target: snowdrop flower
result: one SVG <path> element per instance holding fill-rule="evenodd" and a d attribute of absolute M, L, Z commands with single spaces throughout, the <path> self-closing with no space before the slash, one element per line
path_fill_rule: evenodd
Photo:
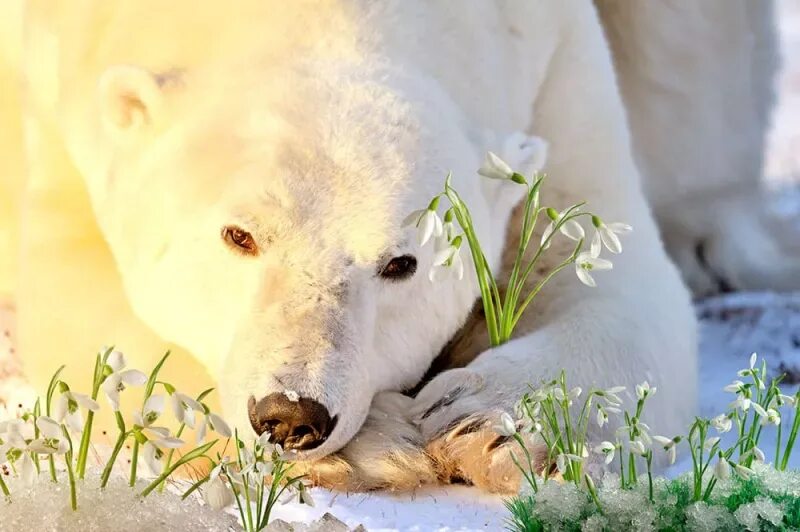
<path fill-rule="evenodd" d="M 794 406 L 796 401 L 795 397 L 791 396 L 783 395 L 785 394 L 778 393 L 775 398 L 775 403 L 778 407 L 782 407 L 787 405 Z"/>
<path fill-rule="evenodd" d="M 460 254 L 460 248 L 462 241 L 461 234 L 453 239 L 445 249 L 439 251 L 434 255 L 433 264 L 429 272 L 429 278 L 431 282 L 439 281 L 445 278 L 449 275 L 453 275 L 459 280 L 463 279 L 464 271 L 464 266 Z"/>
<path fill-rule="evenodd" d="M 150 427 L 164 411 L 165 401 L 163 395 L 157 394 L 158 395 L 153 395 L 146 400 L 141 413 L 137 412 L 134 412 L 133 417 L 136 424 L 142 427 Z"/>
<path fill-rule="evenodd" d="M 734 471 L 741 477 L 745 480 L 749 479 L 753 473 L 753 470 L 737 463 L 734 463 Z"/>
<path fill-rule="evenodd" d="M 31 456 L 29 452 L 24 452 L 22 458 L 20 469 L 20 479 L 24 487 L 28 488 L 32 487 L 38 477 L 36 469 Z"/>
<path fill-rule="evenodd" d="M 223 480 L 218 476 L 209 480 L 207 485 L 203 491 L 203 497 L 206 503 L 212 508 L 216 510 L 222 510 L 233 504 L 234 500 L 232 492 Z"/>
<path fill-rule="evenodd" d="M 478 170 L 478 174 L 487 178 L 501 180 L 511 180 L 514 175 L 514 173 L 510 166 L 492 151 L 488 151 L 481 166 Z"/>
<path fill-rule="evenodd" d="M 609 420 L 608 412 L 613 412 L 611 413 L 617 414 L 621 413 L 621 409 L 611 406 L 604 407 L 598 403 L 597 405 L 597 415 L 596 419 L 598 426 L 602 428 Z"/>
<path fill-rule="evenodd" d="M 39 416 L 36 421 L 36 425 L 39 429 L 41 436 L 37 439 L 33 440 L 27 447 L 28 450 L 38 454 L 65 454 L 69 449 L 68 442 L 64 439 L 64 435 L 60 424 L 50 417 L 46 416 Z"/>
<path fill-rule="evenodd" d="M 195 423 L 195 412 L 203 412 L 203 409 L 199 402 L 180 392 L 175 391 L 170 397 L 170 403 L 174 416 L 178 422 L 194 429 Z"/>
<path fill-rule="evenodd" d="M 641 440 L 637 439 L 629 442 L 629 447 L 630 451 L 641 456 L 645 456 L 648 452 L 645 443 Z"/>
<path fill-rule="evenodd" d="M 553 396 L 556 400 L 561 401 L 568 401 L 568 404 L 571 406 L 574 400 L 580 397 L 582 390 L 580 387 L 576 387 L 570 390 L 565 394 L 563 390 L 559 387 L 556 387 L 553 391 Z"/>
<path fill-rule="evenodd" d="M 427 209 L 422 209 L 414 211 L 403 220 L 402 226 L 407 227 L 413 225 L 417 228 L 417 232 L 418 242 L 420 246 L 424 246 L 432 236 L 440 236 L 443 231 L 442 222 L 437 213 L 439 202 L 439 196 L 436 196 L 430 203 Z"/>
<path fill-rule="evenodd" d="M 87 395 L 73 392 L 67 389 L 61 393 L 54 407 L 53 414 L 54 419 L 59 423 L 64 422 L 69 429 L 75 433 L 83 431 L 84 421 L 80 408 L 95 412 L 99 410 L 99 404 Z"/>
<path fill-rule="evenodd" d="M 255 446 L 255 455 L 261 455 L 270 445 L 269 441 L 271 437 L 271 432 L 264 432 L 256 439 Z"/>
<path fill-rule="evenodd" d="M 218 415 L 211 412 L 208 408 L 204 406 L 205 415 L 196 431 L 196 440 L 197 444 L 202 443 L 206 436 L 207 428 L 209 428 L 221 436 L 229 439 L 232 435 L 232 431 L 227 423 Z"/>
<path fill-rule="evenodd" d="M 605 390 L 601 390 L 594 392 L 599 396 L 606 400 L 610 405 L 617 406 L 621 405 L 623 401 L 621 399 L 618 394 L 626 390 L 626 387 L 622 386 L 616 386 Z"/>
<path fill-rule="evenodd" d="M 751 355 L 749 361 L 749 368 L 740 370 L 737 373 L 738 376 L 743 377 L 749 375 L 754 375 L 755 369 L 755 365 L 757 361 L 757 353 L 753 352 Z"/>
<path fill-rule="evenodd" d="M 299 490 L 298 496 L 300 503 L 313 507 L 314 507 L 315 503 L 308 489 L 304 487 Z"/>
<path fill-rule="evenodd" d="M 739 380 L 735 380 L 730 384 L 724 387 L 723 390 L 724 391 L 732 393 L 744 393 L 748 389 L 748 385 Z"/>
<path fill-rule="evenodd" d="M 549 248 L 550 242 L 548 242 L 557 225 L 564 219 L 571 207 L 560 212 L 560 213 L 551 208 L 547 208 L 546 212 L 551 221 L 544 231 L 541 238 L 540 244 L 545 249 Z M 560 232 L 567 237 L 575 241 L 581 240 L 586 235 L 583 228 L 575 219 L 571 219 L 560 225 Z"/>
<path fill-rule="evenodd" d="M 762 418 L 761 422 L 761 426 L 769 424 L 777 426 L 780 425 L 781 421 L 780 414 L 774 409 L 771 408 L 766 411 L 766 415 Z"/>
<path fill-rule="evenodd" d="M 703 448 L 710 451 L 720 440 L 720 437 L 708 437 L 704 443 Z"/>
<path fill-rule="evenodd" d="M 664 451 L 668 454 L 670 466 L 674 464 L 676 460 L 677 450 L 677 444 L 680 440 L 680 437 L 673 438 L 669 438 L 662 436 L 653 436 L 653 439 L 659 443 L 662 447 Z"/>
<path fill-rule="evenodd" d="M 155 475 L 160 475 L 163 470 L 163 466 L 162 459 L 164 455 L 162 448 L 152 441 L 148 440 L 143 446 L 142 453 L 142 458 L 150 470 Z M 163 442 L 161 442 L 163 447 L 175 448 L 180 447 L 163 446 Z"/>
<path fill-rule="evenodd" d="M 747 412 L 751 406 L 752 402 L 751 399 L 743 395 L 739 395 L 736 400 L 729 404 L 729 408 L 734 409 L 740 409 L 744 412 Z"/>
<path fill-rule="evenodd" d="M 101 387 L 115 412 L 119 411 L 120 392 L 125 390 L 126 385 L 139 386 L 144 385 L 147 381 L 147 377 L 143 372 L 134 369 L 124 370 L 128 362 L 120 351 L 113 351 L 109 356 L 107 362 L 112 371 L 106 378 Z"/>
<path fill-rule="evenodd" d="M 711 425 L 720 433 L 725 433 L 731 430 L 732 426 L 732 421 L 730 417 L 725 414 L 720 414 L 714 418 L 710 421 Z"/>
<path fill-rule="evenodd" d="M 601 246 L 605 246 L 610 252 L 617 254 L 621 253 L 622 249 L 620 238 L 616 235 L 626 234 L 632 231 L 632 226 L 622 223 L 612 223 L 607 225 L 598 216 L 592 216 L 592 222 L 596 229 L 591 245 L 592 249 L 597 248 L 597 253 L 599 254 Z"/>
<path fill-rule="evenodd" d="M 752 406 L 752 407 L 758 415 L 762 417 L 762 418 L 766 418 L 768 415 L 767 411 L 759 404 L 753 401 Z"/>
<path fill-rule="evenodd" d="M 499 425 L 495 425 L 494 428 L 495 432 L 502 436 L 508 437 L 512 436 L 517 433 L 517 430 L 515 422 L 509 414 L 504 411 L 500 416 L 500 421 Z"/>
<path fill-rule="evenodd" d="M 571 462 L 580 462 L 584 459 L 582 457 L 572 454 L 566 453 L 562 453 L 557 455 L 556 460 L 556 465 L 559 472 L 563 475 L 567 470 L 568 464 Z"/>
<path fill-rule="evenodd" d="M 617 434 L 638 434 L 638 436 L 645 444 L 650 445 L 652 442 L 650 435 L 651 430 L 649 426 L 635 418 L 633 418 L 631 425 L 621 427 L 617 430 Z"/>
<path fill-rule="evenodd" d="M 717 463 L 714 468 L 713 475 L 716 478 L 721 481 L 728 479 L 730 475 L 730 467 L 728 462 L 720 453 Z"/>
<path fill-rule="evenodd" d="M 644 400 L 649 397 L 655 394 L 657 390 L 657 387 L 651 387 L 647 381 L 645 381 L 641 384 L 635 386 L 637 398 L 640 400 Z"/>
<path fill-rule="evenodd" d="M 593 270 L 601 271 L 613 269 L 613 265 L 610 261 L 597 257 L 592 250 L 588 252 L 584 251 L 577 256 L 575 261 L 576 273 L 580 281 L 584 284 L 590 287 L 596 287 L 596 282 L 590 273 Z"/>
<path fill-rule="evenodd" d="M 0 422 L 0 435 L 5 442 L 5 444 L 14 449 L 25 449 L 27 445 L 27 439 L 23 432 L 31 432 L 31 426 L 21 419 L 11 419 Z M 32 438 L 32 433 L 28 435 Z"/>
<path fill-rule="evenodd" d="M 613 460 L 615 455 L 616 445 L 608 441 L 604 441 L 594 448 L 594 452 L 598 454 L 605 455 L 605 459 L 604 461 L 606 465 L 610 464 Z"/>
<path fill-rule="evenodd" d="M 764 453 L 761 449 L 756 446 L 754 446 L 751 450 L 753 453 L 755 460 L 762 463 L 766 461 L 766 458 Z"/>

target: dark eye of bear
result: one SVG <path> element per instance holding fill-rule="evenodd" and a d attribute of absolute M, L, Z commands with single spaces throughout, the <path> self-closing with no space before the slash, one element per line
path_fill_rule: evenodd
<path fill-rule="evenodd" d="M 386 279 L 397 280 L 401 280 L 409 278 L 415 273 L 417 266 L 417 261 L 415 257 L 410 255 L 403 255 L 392 259 L 380 272 L 380 276 Z"/>
<path fill-rule="evenodd" d="M 223 239 L 232 247 L 239 251 L 248 255 L 256 255 L 258 252 L 258 248 L 252 235 L 248 232 L 237 226 L 226 226 L 222 232 Z"/>

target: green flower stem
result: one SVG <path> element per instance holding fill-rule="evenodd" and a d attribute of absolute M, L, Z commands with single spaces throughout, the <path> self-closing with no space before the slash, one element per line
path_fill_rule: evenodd
<path fill-rule="evenodd" d="M 94 417 L 94 412 L 90 410 L 87 414 L 87 418 L 80 442 L 78 451 L 76 468 L 79 479 L 84 479 L 89 449 L 91 439 L 91 435 Z M 108 358 L 114 348 L 107 348 L 103 355 L 98 354 L 96 358 L 91 399 L 96 400 L 99 393 L 100 387 L 105 378 L 103 371 Z"/>
<path fill-rule="evenodd" d="M 62 426 L 62 431 L 69 444 L 69 449 L 64 458 L 67 470 L 70 489 L 70 500 L 72 511 L 77 511 L 77 498 L 75 477 L 72 464 L 73 454 L 73 448 L 72 441 L 66 428 Z"/>
<path fill-rule="evenodd" d="M 245 518 L 245 513 L 241 503 L 239 492 L 231 482 L 231 487 L 234 494 L 235 500 L 239 509 L 239 513 L 244 527 L 247 532 L 252 532 L 248 527 L 247 529 L 248 524 Z"/>
<path fill-rule="evenodd" d="M 3 478 L 3 475 L 1 471 L 0 473 L 0 490 L 6 498 L 10 498 L 10 492 Z"/>
<path fill-rule="evenodd" d="M 115 415 L 119 431 L 119 435 L 108 461 L 102 473 L 100 487 L 105 488 L 109 480 L 110 476 L 119 453 L 123 446 L 125 441 L 130 434 L 129 432 L 126 432 L 124 420 L 120 412 L 116 412 Z"/>
<path fill-rule="evenodd" d="M 485 277 L 488 267 L 484 261 L 483 255 L 480 251 L 478 240 L 474 233 L 469 215 L 455 190 L 446 185 L 446 195 L 453 205 L 455 216 L 467 239 L 481 294 L 490 340 L 492 346 L 500 345 L 499 323 L 493 302 L 494 295 Z"/>
<path fill-rule="evenodd" d="M 197 458 L 205 458 L 213 462 L 205 453 L 213 447 L 219 440 L 213 440 L 187 453 L 178 460 L 171 466 L 167 468 L 141 492 L 140 496 L 145 497 L 148 495 L 164 481 L 177 469 L 183 465 Z"/>
<path fill-rule="evenodd" d="M 138 439 L 134 438 L 131 459 L 131 463 L 129 484 L 130 488 L 135 486 L 137 472 L 138 460 L 139 443 Z"/>
<path fill-rule="evenodd" d="M 653 487 L 652 464 L 652 449 L 647 454 L 646 458 L 648 481 L 649 499 L 652 504 L 654 501 Z"/>
<path fill-rule="evenodd" d="M 509 451 L 513 460 L 517 466 L 523 473 L 523 474 L 535 492 L 538 492 L 538 485 L 535 477 L 536 475 L 530 453 L 522 437 L 518 432 L 513 435 L 514 438 L 522 449 L 525 455 L 527 462 L 527 470 L 520 467 L 513 452 Z M 530 471 L 530 476 L 525 472 Z"/>
<path fill-rule="evenodd" d="M 795 410 L 793 418 L 793 423 L 787 440 L 782 462 L 781 460 L 779 469 L 784 472 L 788 465 L 789 459 L 795 443 L 800 425 L 800 400 L 796 400 L 795 405 Z M 776 461 L 776 467 L 778 464 Z"/>
<path fill-rule="evenodd" d="M 169 468 L 173 457 L 175 452 L 175 448 L 169 450 L 166 460 L 165 468 Z M 181 423 L 175 435 L 176 438 L 180 438 L 186 426 L 184 423 Z M 159 487 L 159 492 L 163 492 L 166 486 L 166 482 L 163 482 Z"/>
<path fill-rule="evenodd" d="M 540 291 L 547 282 L 564 268 L 574 262 L 580 252 L 583 241 L 581 238 L 571 256 L 554 269 L 545 277 L 539 281 L 532 291 L 531 291 L 517 310 L 512 322 L 511 329 L 515 328 L 527 307 Z"/>

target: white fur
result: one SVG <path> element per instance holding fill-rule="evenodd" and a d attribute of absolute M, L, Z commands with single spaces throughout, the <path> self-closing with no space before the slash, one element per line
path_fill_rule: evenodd
<path fill-rule="evenodd" d="M 247 426 L 246 400 L 290 389 L 324 404 L 340 421 L 325 444 L 306 454 L 318 482 L 343 488 L 410 487 L 434 479 L 460 477 L 493 490 L 512 489 L 516 481 L 506 447 L 488 429 L 500 411 L 509 409 L 527 386 L 566 370 L 572 383 L 584 386 L 632 385 L 646 378 L 660 387 L 649 411 L 658 432 L 677 434 L 695 410 L 695 326 L 688 294 L 663 248 L 634 163 L 633 144 L 657 213 L 668 212 L 677 200 L 671 163 L 697 169 L 701 159 L 683 156 L 682 124 L 660 114 L 664 136 L 647 136 L 652 109 L 675 110 L 676 103 L 636 87 L 636 65 L 620 64 L 621 96 L 605 35 L 594 6 L 577 0 L 470 2 L 455 10 L 451 2 L 270 2 L 251 0 L 230 13 L 225 7 L 191 2 L 89 2 L 80 10 L 33 1 L 28 9 L 26 61 L 30 212 L 58 212 L 63 234 L 39 223 L 30 230 L 28 302 L 21 310 L 21 336 L 29 368 L 41 368 L 46 352 L 30 324 L 45 303 L 65 306 L 97 324 L 105 307 L 84 302 L 87 286 L 108 297 L 118 343 L 137 335 L 141 319 L 157 337 L 185 347 L 219 384 L 226 415 L 241 428 Z M 419 250 L 411 230 L 400 231 L 400 220 L 440 191 L 447 170 L 470 208 L 493 271 L 504 272 L 518 235 L 506 231 L 521 188 L 511 183 L 484 183 L 474 174 L 486 150 L 501 151 L 505 140 L 522 133 L 546 138 L 550 145 L 544 201 L 559 208 L 583 199 L 607 221 L 623 221 L 635 227 L 612 271 L 597 274 L 598 289 L 588 289 L 566 270 L 543 291 L 511 342 L 491 350 L 480 332 L 470 336 L 468 351 L 485 351 L 467 367 L 442 372 L 412 400 L 395 393 L 416 386 L 441 348 L 464 325 L 479 291 L 471 277 L 431 285 L 425 273 L 432 260 L 431 246 Z M 705 108 L 721 79 L 674 63 L 657 71 L 690 88 L 687 100 L 706 109 L 693 125 L 711 117 L 721 122 L 700 141 L 719 158 L 716 185 L 728 182 L 729 149 L 722 149 L 726 108 Z M 391 256 L 415 254 L 420 269 L 411 280 L 391 283 L 375 275 Z M 255 258 L 238 254 L 221 241 L 222 226 L 241 225 L 253 234 L 262 252 Z M 628 36 L 611 32 L 613 47 L 632 52 L 662 42 L 651 32 Z M 741 118 L 742 145 L 759 144 L 767 108 Z M 56 266 L 67 281 L 35 285 L 35 272 L 51 272 L 44 249 L 70 256 Z M 684 18 L 635 12 L 632 27 L 669 28 Z M 71 345 L 74 316 L 50 311 L 61 344 Z M 97 223 L 105 242 L 91 255 L 73 242 Z M 748 150 L 740 180 L 754 180 L 761 163 L 757 148 Z M 731 98 L 761 104 L 766 88 Z M 723 50 L 731 64 L 753 50 Z M 625 5 L 602 11 L 605 20 L 626 12 Z M 458 398 L 441 408 L 431 408 L 450 392 Z M 635 137 L 631 140 L 622 95 L 628 105 Z M 708 32 L 698 31 L 693 42 L 702 49 Z M 694 245 L 691 237 L 675 249 L 677 256 Z M 96 215 L 86 215 L 85 191 Z M 59 196 L 80 198 L 73 203 L 52 201 Z M 554 244 L 550 261 L 567 248 Z M 668 152 L 666 162 L 649 162 Z"/>

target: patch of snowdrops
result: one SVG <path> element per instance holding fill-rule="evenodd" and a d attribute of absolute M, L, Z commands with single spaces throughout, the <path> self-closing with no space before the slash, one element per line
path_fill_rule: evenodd
<path fill-rule="evenodd" d="M 212 411 L 204 401 L 213 389 L 206 390 L 193 398 L 157 377 L 170 353 L 166 353 L 149 375 L 129 366 L 122 352 L 109 348 L 96 355 L 92 389 L 87 394 L 74 390 L 61 377 L 64 365 L 56 371 L 43 398 L 16 417 L 0 421 L 0 492 L 8 507 L 2 510 L 5 519 L 31 521 L 28 502 L 44 494 L 65 496 L 65 502 L 41 505 L 39 518 L 44 524 L 57 522 L 64 529 L 72 522 L 78 530 L 105 529 L 133 516 L 144 526 L 150 506 L 141 500 L 155 497 L 162 502 L 160 510 L 151 512 L 153 519 L 179 523 L 165 516 L 171 512 L 177 516 L 187 514 L 175 501 L 192 499 L 184 504 L 192 515 L 206 515 L 207 509 L 196 509 L 200 492 L 206 506 L 215 512 L 236 504 L 244 530 L 253 531 L 265 529 L 274 503 L 298 498 L 301 503 L 314 504 L 300 477 L 287 475 L 292 467 L 280 446 L 269 444 L 270 434 L 264 434 L 249 446 L 237 436 L 222 417 Z M 114 413 L 117 429 L 115 442 L 103 467 L 95 471 L 87 470 L 89 453 L 100 456 L 92 441 L 92 427 L 95 415 L 101 408 L 100 394 Z M 130 387 L 142 387 L 142 405 L 127 417 L 121 410 L 121 395 Z M 107 515 L 111 521 L 97 518 L 105 514 L 96 505 L 102 500 L 113 501 L 114 512 L 127 505 L 137 507 L 135 516 Z M 130 448 L 129 473 L 124 477 L 112 474 L 124 447 Z M 209 455 L 222 438 L 227 441 L 222 453 L 232 445 L 234 458 L 218 453 Z M 168 409 L 179 425 L 175 433 L 161 424 Z M 178 479 L 175 473 L 182 468 L 190 469 L 196 478 L 192 481 Z M 185 433 L 193 430 L 194 448 L 184 453 L 179 452 L 190 440 Z M 209 473 L 201 475 L 193 464 L 198 461 L 204 462 Z M 204 521 L 214 530 L 214 523 L 229 522 L 225 516 Z M 174 493 L 179 485 L 185 488 L 180 497 Z M 181 521 L 187 526 L 196 521 L 195 517 Z M 78 511 L 80 505 L 88 505 L 91 511 Z M 69 508 L 75 515 L 66 517 L 64 509 Z M 164 493 L 168 483 L 172 489 Z"/>
<path fill-rule="evenodd" d="M 565 374 L 522 397 L 515 410 L 516 419 L 507 413 L 502 415 L 495 431 L 518 441 L 521 452 L 513 456 L 525 479 L 519 496 L 506 502 L 512 516 L 508 523 L 513 530 L 717 530 L 796 530 L 800 525 L 800 473 L 786 470 L 800 427 L 800 393 L 790 396 L 781 393 L 779 377 L 768 381 L 765 364 L 757 365 L 757 355 L 751 355 L 749 367 L 738 371 L 739 378 L 724 388 L 735 397 L 726 411 L 712 418 L 696 418 L 685 435 L 657 435 L 641 420 L 648 400 L 658 391 L 645 382 L 635 387 L 636 403 L 632 409 L 626 409 L 620 396 L 624 387 L 584 390 L 567 387 Z M 653 475 L 653 459 L 658 455 L 672 465 L 680 451 L 691 455 L 693 470 L 673 480 Z M 523 440 L 526 433 L 534 433 L 548 449 L 545 461 L 534 463 Z M 589 442 L 591 424 L 602 430 L 608 424 L 619 427 L 611 440 Z M 763 430 L 777 430 L 777 447 L 768 451 L 758 447 Z M 728 432 L 736 436 L 732 444 L 723 446 L 721 437 Z M 791 413 L 792 421 L 787 429 L 781 421 Z M 589 473 L 590 464 L 599 462 L 604 466 Z"/>
<path fill-rule="evenodd" d="M 446 177 L 443 190 L 432 199 L 426 208 L 414 211 L 404 220 L 403 225 L 416 227 L 418 241 L 421 246 L 433 241 L 435 254 L 429 273 L 430 281 L 440 281 L 448 278 L 463 279 L 465 267 L 461 249 L 465 242 L 480 289 L 491 345 L 496 346 L 509 340 L 521 316 L 547 282 L 563 269 L 573 264 L 578 280 L 590 287 L 596 287 L 595 272 L 613 269 L 612 261 L 600 256 L 604 249 L 614 254 L 622 253 L 622 244 L 619 237 L 633 230 L 629 225 L 619 222 L 607 223 L 597 215 L 584 210 L 585 203 L 581 202 L 560 210 L 540 204 L 540 192 L 546 176 L 540 172 L 545 163 L 548 143 L 537 137 L 531 137 L 525 141 L 508 143 L 514 159 L 525 161 L 525 165 L 534 170 L 530 179 L 515 171 L 502 159 L 493 152 L 488 152 L 478 174 L 487 179 L 505 181 L 511 186 L 526 187 L 523 218 L 518 249 L 505 293 L 501 294 L 477 237 L 469 209 L 452 184 L 452 174 Z M 563 237 L 574 242 L 573 251 L 558 264 L 529 285 L 531 274 L 554 240 Z M 593 228 L 589 249 L 584 248 L 588 237 L 581 220 L 589 220 Z M 533 237 L 539 222 L 546 224 L 538 241 Z M 443 197 L 450 205 L 440 218 L 439 209 Z"/>

